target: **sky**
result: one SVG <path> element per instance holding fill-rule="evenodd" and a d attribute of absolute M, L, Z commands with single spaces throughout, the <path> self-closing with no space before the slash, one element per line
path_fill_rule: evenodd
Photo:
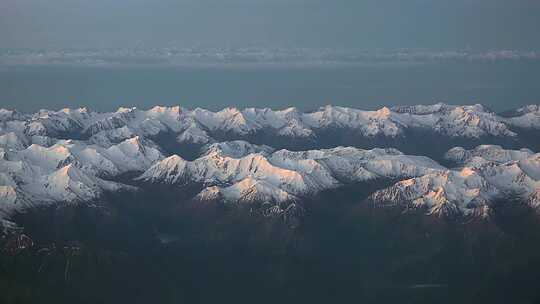
<path fill-rule="evenodd" d="M 538 30 L 540 26 L 540 1 L 534 0 L 175 0 L 0 0 L 0 48 L 93 48 L 184 47 L 198 46 L 219 47 L 265 46 L 294 47 L 386 49 L 405 48 L 440 49 L 510 49 L 539 50 Z"/>

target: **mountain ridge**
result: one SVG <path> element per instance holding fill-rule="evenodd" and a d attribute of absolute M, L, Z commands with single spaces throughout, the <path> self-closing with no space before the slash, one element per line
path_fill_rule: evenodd
<path fill-rule="evenodd" d="M 540 111 L 537 105 L 522 107 L 504 115 L 498 115 L 482 105 L 458 106 L 439 103 L 431 105 L 384 107 L 374 112 L 336 106 L 326 106 L 312 112 L 302 112 L 295 108 L 279 110 L 248 108 L 242 110 L 231 107 L 215 112 L 199 108 L 189 110 L 179 106 L 169 107 L 157 106 L 145 111 L 134 108 L 120 108 L 115 112 L 102 113 L 83 108 L 54 111 L 41 110 L 31 115 L 0 108 L 0 211 L 6 216 L 41 203 L 79 202 L 99 199 L 104 193 L 140 189 L 150 184 L 177 186 L 197 185 L 202 187 L 193 199 L 199 201 L 270 204 L 273 211 L 286 210 L 291 204 L 302 209 L 301 200 L 325 191 L 376 180 L 399 180 L 395 185 L 375 191 L 369 198 L 373 204 L 425 209 L 427 214 L 447 218 L 473 214 L 489 218 L 492 201 L 511 196 L 522 198 L 530 208 L 537 210 L 540 205 L 540 159 L 534 150 L 538 142 L 531 141 L 501 146 L 484 142 L 484 138 L 493 138 L 507 143 L 518 143 L 523 128 L 540 135 Z M 420 135 L 414 138 L 407 135 L 423 132 L 439 140 L 438 149 L 446 152 L 434 159 L 427 151 L 434 147 L 422 143 L 432 137 Z M 403 152 L 396 148 L 398 142 L 414 147 Z M 133 176 L 128 185 L 120 179 L 127 174 Z M 296 149 L 287 149 L 283 143 L 296 143 Z M 339 145 L 343 140 L 351 145 Z M 452 145 L 457 142 L 465 146 Z"/>

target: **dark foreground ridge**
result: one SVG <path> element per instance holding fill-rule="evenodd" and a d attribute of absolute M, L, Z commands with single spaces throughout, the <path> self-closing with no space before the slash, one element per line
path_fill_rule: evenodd
<path fill-rule="evenodd" d="M 107 208 L 75 206 L 37 210 L 16 216 L 16 221 L 25 227 L 23 234 L 7 236 L 2 242 L 3 250 L 0 256 L 2 301 L 6 303 L 120 303 L 176 303 L 180 302 L 205 303 L 216 301 L 247 303 L 256 300 L 263 303 L 296 302 L 361 301 L 367 303 L 501 303 L 514 302 L 533 303 L 538 300 L 537 275 L 540 268 L 539 225 L 537 216 L 526 209 L 497 210 L 497 218 L 490 221 L 477 220 L 459 224 L 412 211 L 406 217 L 398 209 L 374 209 L 358 203 L 355 199 L 359 194 L 356 190 L 326 192 L 310 202 L 310 208 L 301 225 L 292 227 L 280 219 L 254 215 L 248 208 L 228 208 L 224 206 L 208 209 L 176 203 L 176 193 L 156 190 L 151 194 L 111 197 L 107 201 Z"/>

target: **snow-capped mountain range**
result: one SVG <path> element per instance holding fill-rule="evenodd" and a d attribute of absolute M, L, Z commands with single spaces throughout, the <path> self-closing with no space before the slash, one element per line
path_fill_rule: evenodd
<path fill-rule="evenodd" d="M 396 178 L 422 175 L 445 168 L 428 158 L 420 156 L 407 156 L 394 149 L 382 149 L 364 150 L 348 147 L 338 147 L 332 149 L 314 150 L 298 152 L 280 150 L 267 155 L 266 151 L 241 155 L 238 151 L 234 153 L 236 157 L 232 157 L 222 150 L 214 150 L 193 161 L 187 161 L 176 155 L 167 158 L 157 163 L 140 176 L 141 180 L 156 183 L 185 184 L 196 183 L 206 186 L 196 197 L 200 200 L 210 200 L 221 199 L 226 201 L 241 202 L 266 201 L 278 203 L 297 200 L 299 197 L 313 195 L 324 190 L 336 188 L 341 185 L 381 178 Z M 253 150 L 262 149 L 254 146 Z M 239 142 L 233 142 L 234 146 Z"/>
<path fill-rule="evenodd" d="M 55 111 L 41 110 L 30 115 L 0 108 L 0 213 L 5 219 L 15 212 L 43 204 L 92 202 L 101 198 L 105 192 L 133 191 L 138 188 L 120 182 L 120 178 L 128 173 L 139 188 L 154 183 L 176 186 L 197 185 L 201 190 L 193 199 L 197 201 L 217 201 L 239 203 L 268 203 L 279 208 L 289 206 L 323 191 L 375 180 L 400 181 L 391 187 L 377 191 L 369 197 L 376 206 L 393 205 L 427 209 L 428 213 L 440 216 L 478 214 L 487 216 L 494 200 L 510 195 L 520 195 L 532 208 L 540 208 L 540 155 L 527 148 L 534 147 L 537 142 L 519 149 L 508 149 L 493 145 L 482 145 L 472 149 L 456 147 L 449 150 L 444 157 L 451 167 L 447 168 L 429 157 L 404 154 L 390 145 L 377 147 L 316 147 L 330 131 L 346 139 L 403 138 L 412 131 L 429 132 L 443 139 L 478 140 L 485 138 L 517 140 L 522 130 L 540 132 L 540 110 L 538 105 L 527 106 L 500 116 L 481 105 L 455 106 L 438 103 L 434 105 L 405 106 L 368 111 L 332 106 L 327 106 L 313 112 L 304 113 L 294 108 L 279 110 L 247 108 L 243 110 L 229 108 L 216 112 L 200 109 L 191 110 L 178 107 L 155 107 L 146 111 L 135 108 L 120 108 L 117 112 L 101 113 L 84 108 Z M 307 149 L 287 150 L 279 142 L 311 142 Z M 196 152 L 192 158 L 181 156 L 183 152 L 195 147 Z"/>
<path fill-rule="evenodd" d="M 385 189 L 379 190 L 370 196 L 370 201 L 376 205 L 396 205 L 408 208 L 422 208 L 427 210 L 429 214 L 445 217 L 449 216 L 453 217 L 463 215 L 477 215 L 488 217 L 492 209 L 492 204 L 499 200 L 506 199 L 521 198 L 531 207 L 537 210 L 540 206 L 539 196 L 540 190 L 540 153 L 534 153 L 528 149 L 516 150 L 506 150 L 498 146 L 483 145 L 471 150 L 466 150 L 460 147 L 452 148 L 445 156 L 450 160 L 457 163 L 458 167 L 403 180 Z"/>
<path fill-rule="evenodd" d="M 109 147 L 103 147 L 72 140 L 59 140 L 54 144 L 48 147 L 37 144 L 32 144 L 23 150 L 6 149 L 0 148 L 0 196 L 1 212 L 6 214 L 39 204 L 43 204 L 59 202 L 64 203 L 88 202 L 98 198 L 106 191 L 128 190 L 133 188 L 110 180 L 110 179 L 123 173 L 144 170 L 163 157 L 161 153 L 154 145 L 136 136 L 120 143 Z"/>
<path fill-rule="evenodd" d="M 384 107 L 376 111 L 366 111 L 335 106 L 327 106 L 313 112 L 304 113 L 295 108 L 280 110 L 249 108 L 243 110 L 228 108 L 215 112 L 198 108 L 191 110 L 179 107 L 165 107 L 157 106 L 146 111 L 135 108 L 120 108 L 115 112 L 103 113 L 93 112 L 86 108 L 72 109 L 64 109 L 57 111 L 41 110 L 33 114 L 23 114 L 16 111 L 0 109 L 0 128 L 2 136 L 0 142 L 3 146 L 14 147 L 28 141 L 43 141 L 45 137 L 84 139 L 100 145 L 107 145 L 136 135 L 143 136 L 154 136 L 162 132 L 173 132 L 179 142 L 206 143 L 219 141 L 218 134 L 242 136 L 264 132 L 272 135 L 291 138 L 302 137 L 316 137 L 321 130 L 330 129 L 344 129 L 356 131 L 358 135 L 396 137 L 408 130 L 421 129 L 430 130 L 445 137 L 478 138 L 485 136 L 506 137 L 516 137 L 517 133 L 516 128 L 527 128 L 540 129 L 540 108 L 536 105 L 527 106 L 513 111 L 513 115 L 509 117 L 500 116 L 481 105 L 456 106 L 439 103 L 433 105 L 401 106 L 390 108 Z"/>

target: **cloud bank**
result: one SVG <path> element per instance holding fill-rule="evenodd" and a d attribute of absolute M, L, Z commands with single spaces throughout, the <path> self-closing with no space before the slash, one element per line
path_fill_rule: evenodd
<path fill-rule="evenodd" d="M 446 62 L 483 62 L 506 61 L 536 61 L 540 59 L 540 52 L 536 51 L 506 50 L 490 50 L 481 52 L 465 50 L 413 50 L 409 49 L 387 50 L 335 49 L 250 47 L 244 48 L 206 48 L 202 47 L 182 48 L 169 48 L 137 49 L 67 49 L 45 50 L 10 49 L 0 51 L 0 65 L 78 65 L 101 66 L 128 65 L 161 65 L 165 66 L 240 65 L 354 65 L 377 64 L 398 64 L 402 63 L 415 64 Z"/>

